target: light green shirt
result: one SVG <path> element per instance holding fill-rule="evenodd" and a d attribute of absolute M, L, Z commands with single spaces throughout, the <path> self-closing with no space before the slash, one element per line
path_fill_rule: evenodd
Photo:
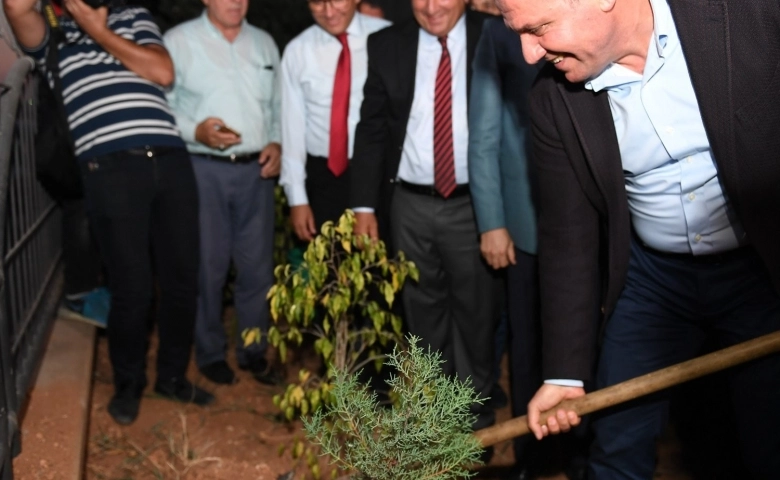
<path fill-rule="evenodd" d="M 280 90 L 279 86 L 280 58 L 278 48 L 269 34 L 244 22 L 238 35 L 231 44 L 211 22 L 204 11 L 201 16 L 173 28 L 164 35 L 164 41 L 174 63 L 176 79 L 167 96 L 183 138 L 190 153 L 208 153 L 218 155 L 245 154 L 259 151 L 272 142 L 280 143 Z M 223 151 L 213 149 L 195 140 L 195 127 L 209 117 L 221 118 L 226 125 L 240 133 L 242 142 Z"/>

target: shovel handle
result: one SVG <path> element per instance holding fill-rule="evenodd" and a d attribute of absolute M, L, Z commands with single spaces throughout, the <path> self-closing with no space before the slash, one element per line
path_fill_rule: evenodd
<path fill-rule="evenodd" d="M 564 401 L 555 408 L 541 414 L 541 420 L 543 424 L 560 409 L 571 410 L 581 416 L 601 410 L 704 376 L 780 351 L 780 331 L 752 340 L 644 375 L 586 395 L 580 398 Z M 520 416 L 473 433 L 485 448 L 530 433 L 526 416 Z"/>

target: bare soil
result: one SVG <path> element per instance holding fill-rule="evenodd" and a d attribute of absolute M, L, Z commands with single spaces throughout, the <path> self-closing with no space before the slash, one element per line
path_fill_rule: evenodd
<path fill-rule="evenodd" d="M 292 458 L 292 443 L 304 437 L 300 422 L 287 423 L 280 419 L 271 398 L 283 388 L 260 385 L 248 373 L 235 369 L 240 381 L 232 386 L 217 386 L 199 375 L 193 363 L 190 367 L 189 378 L 198 385 L 214 393 L 218 399 L 215 404 L 204 408 L 176 403 L 155 395 L 151 388 L 155 378 L 153 369 L 156 343 L 154 338 L 147 358 L 149 386 L 142 402 L 138 420 L 131 426 L 123 427 L 114 423 L 105 409 L 113 391 L 106 337 L 101 335 L 98 340 L 92 397 L 85 480 L 245 480 L 287 480 L 312 478 L 304 460 Z M 673 441 L 667 441 L 661 448 L 661 457 L 656 480 L 688 480 L 678 464 L 679 453 Z M 506 475 L 514 460 L 510 442 L 497 446 L 492 462 L 478 475 L 480 479 L 498 479 Z M 298 358 L 283 366 L 289 381 L 293 381 L 302 365 L 311 364 L 312 360 Z M 497 411 L 498 422 L 510 418 L 509 407 Z M 320 459 L 323 478 L 330 478 L 327 459 Z M 566 480 L 565 476 L 561 474 L 545 480 Z M 235 368 L 235 359 L 231 352 L 227 361 Z M 506 391 L 506 372 L 501 381 Z"/>
<path fill-rule="evenodd" d="M 98 339 L 88 441 L 86 480 L 203 479 L 276 479 L 280 475 L 300 468 L 287 451 L 280 456 L 280 447 L 290 445 L 296 438 L 302 436 L 299 423 L 288 424 L 277 419 L 272 397 L 280 389 L 259 384 L 248 373 L 235 369 L 240 381 L 232 386 L 218 386 L 200 376 L 192 363 L 188 377 L 198 385 L 215 394 L 218 402 L 205 408 L 173 402 L 155 395 L 151 387 L 155 378 L 153 369 L 156 346 L 154 341 L 148 357 L 149 386 L 142 400 L 139 417 L 133 425 L 122 427 L 114 423 L 105 409 L 113 393 L 112 377 L 106 337 Z M 236 368 L 232 357 L 229 362 Z"/>

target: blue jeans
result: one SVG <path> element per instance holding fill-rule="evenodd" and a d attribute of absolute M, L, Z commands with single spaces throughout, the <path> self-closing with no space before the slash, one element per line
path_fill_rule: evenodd
<path fill-rule="evenodd" d="M 773 288 L 766 269 L 757 254 L 750 248 L 732 252 L 723 261 L 710 263 L 688 257 L 665 255 L 650 250 L 635 241 L 632 246 L 627 282 L 615 309 L 605 328 L 597 376 L 597 387 L 601 388 L 690 359 L 698 353 L 706 335 L 713 335 L 721 348 L 780 330 L 780 297 Z M 665 426 L 668 412 L 668 396 L 662 392 L 595 416 L 593 423 L 595 438 L 590 457 L 589 478 L 597 480 L 648 480 L 653 478 L 656 455 L 656 443 Z M 732 369 L 729 374 L 730 390 L 723 395 L 729 395 L 736 410 L 742 454 L 753 475 L 759 479 L 775 479 L 780 472 L 780 355 L 774 355 Z M 713 434 L 717 434 L 717 419 L 712 419 Z"/>

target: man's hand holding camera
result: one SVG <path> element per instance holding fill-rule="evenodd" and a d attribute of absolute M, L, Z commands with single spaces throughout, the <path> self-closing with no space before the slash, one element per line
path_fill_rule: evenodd
<path fill-rule="evenodd" d="M 114 35 L 107 26 L 108 12 L 108 7 L 102 6 L 95 8 L 87 4 L 82 0 L 63 0 L 63 6 L 81 29 L 95 41 L 102 46 L 107 35 Z"/>

